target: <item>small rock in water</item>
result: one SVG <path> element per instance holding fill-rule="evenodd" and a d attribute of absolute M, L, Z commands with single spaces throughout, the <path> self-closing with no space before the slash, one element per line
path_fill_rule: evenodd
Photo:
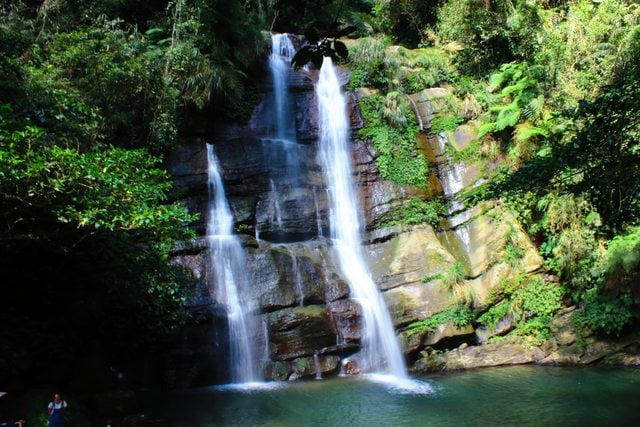
<path fill-rule="evenodd" d="M 355 355 L 342 360 L 342 373 L 349 375 L 360 375 L 362 368 L 361 370 L 360 358 Z"/>

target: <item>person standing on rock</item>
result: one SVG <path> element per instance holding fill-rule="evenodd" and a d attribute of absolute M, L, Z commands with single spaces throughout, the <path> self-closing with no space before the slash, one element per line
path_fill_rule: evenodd
<path fill-rule="evenodd" d="M 53 401 L 50 402 L 48 406 L 49 422 L 49 427 L 63 427 L 64 423 L 64 414 L 67 407 L 66 401 L 62 400 L 61 395 L 57 392 L 54 396 Z"/>

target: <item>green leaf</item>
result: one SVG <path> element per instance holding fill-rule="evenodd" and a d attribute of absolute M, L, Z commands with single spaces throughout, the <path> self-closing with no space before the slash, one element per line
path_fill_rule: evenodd
<path fill-rule="evenodd" d="M 494 122 L 488 122 L 490 123 L 485 123 L 480 126 L 478 132 L 478 138 L 481 138 L 487 134 L 490 133 L 494 132 L 496 129 L 496 123 Z"/>
<path fill-rule="evenodd" d="M 498 131 L 504 130 L 506 128 L 515 126 L 518 122 L 520 118 L 520 109 L 516 103 L 512 101 L 512 103 L 500 108 L 498 116 L 496 120 L 495 126 L 495 130 Z"/>
<path fill-rule="evenodd" d="M 534 126 L 528 123 L 517 128 L 515 134 L 516 140 L 522 141 L 527 140 L 533 137 L 537 136 L 548 137 L 548 131 L 542 128 Z"/>

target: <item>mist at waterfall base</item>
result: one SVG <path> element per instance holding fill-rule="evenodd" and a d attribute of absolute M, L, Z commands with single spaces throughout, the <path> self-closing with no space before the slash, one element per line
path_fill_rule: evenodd
<path fill-rule="evenodd" d="M 331 236 L 339 267 L 350 288 L 352 298 L 356 299 L 362 308 L 363 334 L 360 355 L 362 367 L 365 371 L 384 372 L 400 379 L 406 379 L 406 367 L 387 307 L 369 273 L 362 254 L 361 241 L 362 222 L 359 216 L 361 210 L 353 180 L 349 139 L 349 127 L 346 109 L 347 104 L 332 61 L 329 57 L 325 57 L 316 87 L 319 115 L 320 138 L 319 145 L 319 155 L 329 190 Z"/>
<path fill-rule="evenodd" d="M 396 390 L 387 385 L 354 378 L 290 383 L 281 383 L 275 388 L 249 391 L 224 387 L 213 387 L 166 395 L 146 395 L 147 408 L 167 426 L 196 426 L 203 427 L 228 425 L 293 426 L 493 426 L 533 425 L 538 426 L 596 425 L 619 426 L 640 425 L 640 413 L 637 409 L 637 400 L 640 395 L 640 370 L 524 366 L 483 369 L 452 374 L 431 375 L 428 380 L 433 386 L 432 394 L 413 394 Z"/>

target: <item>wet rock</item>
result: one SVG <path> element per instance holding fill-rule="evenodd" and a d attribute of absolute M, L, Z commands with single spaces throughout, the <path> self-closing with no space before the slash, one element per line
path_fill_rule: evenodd
<path fill-rule="evenodd" d="M 380 289 L 385 290 L 410 285 L 415 286 L 421 284 L 421 280 L 425 277 L 433 276 L 443 272 L 452 265 L 455 260 L 444 248 L 437 237 L 432 227 L 425 225 L 415 227 L 385 242 L 368 246 L 367 261 L 370 266 L 372 277 Z"/>
<path fill-rule="evenodd" d="M 459 151 L 463 150 L 469 146 L 469 144 L 477 138 L 477 128 L 472 124 L 467 123 L 459 126 L 449 136 L 449 140 L 452 145 Z"/>
<path fill-rule="evenodd" d="M 498 343 L 491 343 L 481 346 L 470 346 L 463 348 L 459 348 L 441 353 L 434 353 L 428 354 L 417 361 L 413 368 L 413 371 L 455 370 L 508 365 L 533 363 L 541 361 L 545 356 L 543 352 L 538 348 L 527 345 L 525 341 L 517 338 L 502 341 Z"/>
<path fill-rule="evenodd" d="M 322 251 L 326 250 L 318 244 L 290 244 L 274 245 L 264 244 L 259 250 L 252 252 L 249 256 L 249 269 L 252 275 L 252 290 L 255 300 L 259 301 L 259 307 L 264 312 L 269 312 L 282 308 L 297 305 L 304 305 L 324 303 L 343 298 L 348 295 L 349 291 L 348 285 L 333 272 L 331 263 L 324 262 Z"/>
<path fill-rule="evenodd" d="M 297 358 L 291 360 L 268 362 L 265 370 L 267 378 L 280 381 L 287 380 L 293 381 L 307 377 L 316 377 L 318 367 L 322 376 L 336 374 L 340 365 L 340 357 L 335 355 L 320 355 L 315 358 L 313 356 Z M 316 359 L 318 363 L 316 366 Z"/>
<path fill-rule="evenodd" d="M 503 319 L 499 320 L 495 326 L 491 327 L 480 327 L 476 329 L 475 333 L 478 343 L 482 344 L 486 344 L 489 338 L 505 334 L 513 329 L 515 322 L 515 318 L 513 313 L 508 313 Z"/>
<path fill-rule="evenodd" d="M 436 313 L 443 311 L 453 303 L 450 292 L 442 284 L 440 280 L 436 280 L 428 283 L 416 283 L 397 287 L 383 293 L 384 300 L 390 312 L 392 319 L 396 327 L 427 318 Z"/>
<path fill-rule="evenodd" d="M 409 95 L 417 114 L 424 129 L 430 129 L 432 120 L 438 111 L 440 111 L 446 107 L 446 98 L 451 95 L 450 91 L 444 88 L 429 88 L 415 94 Z"/>
<path fill-rule="evenodd" d="M 270 345 L 270 353 L 272 360 L 286 360 L 304 356 L 309 356 L 323 348 L 335 344 L 335 337 L 330 328 L 327 318 L 327 310 L 325 306 L 316 306 L 298 307 L 285 309 L 274 312 L 267 315 Z"/>
<path fill-rule="evenodd" d="M 348 299 L 346 300 L 340 300 L 329 303 L 327 307 L 329 315 L 330 324 L 332 332 L 337 339 L 338 343 L 359 342 L 362 336 L 362 310 L 359 304 L 355 300 Z"/>
<path fill-rule="evenodd" d="M 422 340 L 422 345 L 438 348 L 446 347 L 450 343 L 456 343 L 455 345 L 461 341 L 469 339 L 473 336 L 474 331 L 473 327 L 469 325 L 462 327 L 455 326 L 452 321 L 438 326 L 433 330 L 426 333 Z"/>
<path fill-rule="evenodd" d="M 259 308 L 263 311 L 269 312 L 286 307 L 290 307 L 296 305 L 299 300 L 295 287 L 295 282 L 286 278 L 291 278 L 291 262 L 289 258 L 277 252 L 259 252 L 248 255 L 249 270 L 252 274 L 251 278 L 253 299 L 258 302 Z M 283 267 L 286 265 L 289 271 L 279 271 L 277 267 Z"/>
<path fill-rule="evenodd" d="M 426 331 L 407 330 L 400 332 L 399 337 L 403 353 L 408 354 L 412 353 L 416 351 L 421 348 L 423 339 Z"/>
<path fill-rule="evenodd" d="M 315 377 L 319 371 L 322 374 L 327 374 L 336 373 L 339 367 L 340 361 L 340 357 L 335 355 L 323 355 L 315 357 L 310 357 L 298 358 L 291 361 L 290 365 L 292 368 L 292 372 L 289 377 L 289 380 L 293 380 L 308 377 Z"/>
<path fill-rule="evenodd" d="M 362 372 L 363 366 L 363 361 L 360 354 L 355 354 L 351 356 L 342 360 L 341 365 L 342 365 L 341 372 L 347 375 L 358 375 Z"/>

